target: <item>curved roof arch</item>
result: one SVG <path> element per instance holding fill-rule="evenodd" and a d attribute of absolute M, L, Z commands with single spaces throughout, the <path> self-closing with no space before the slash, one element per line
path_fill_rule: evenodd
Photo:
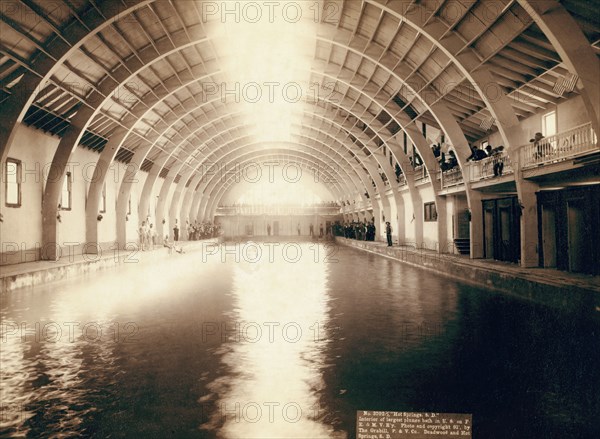
<path fill-rule="evenodd" d="M 215 210 L 219 205 L 221 200 L 226 194 L 236 183 L 236 175 L 230 175 L 222 185 L 214 188 L 215 190 L 211 196 L 207 198 L 204 205 L 203 218 L 211 218 Z M 262 151 L 252 150 L 243 154 L 240 157 L 240 168 L 245 168 L 249 163 L 253 163 L 257 160 L 265 161 L 265 158 L 269 159 L 287 161 L 285 154 L 275 151 Z M 292 151 L 287 157 L 293 160 L 301 159 L 302 155 L 301 151 Z M 342 200 L 344 192 L 340 192 L 342 193 L 336 197 L 336 200 Z M 309 158 L 309 165 L 312 166 L 315 164 Z M 308 169 L 311 170 L 310 166 Z"/>
<path fill-rule="evenodd" d="M 1 17 L 0 108 L 5 116 L 0 124 L 0 157 L 5 160 L 14 142 L 16 128 L 22 123 L 45 129 L 49 122 L 60 138 L 50 173 L 63 176 L 70 156 L 78 145 L 87 145 L 100 152 L 96 170 L 99 175 L 124 152 L 132 155 L 129 176 L 149 162 L 154 162 L 142 199 L 163 174 L 165 195 L 173 184 L 178 195 L 186 199 L 204 160 L 227 152 L 232 140 L 255 134 L 256 122 L 265 117 L 259 104 L 252 108 L 213 95 L 224 91 L 227 95 L 233 85 L 276 72 L 281 80 L 297 80 L 305 89 L 299 106 L 288 115 L 275 111 L 275 120 L 289 117 L 289 137 L 279 140 L 310 138 L 325 145 L 334 139 L 359 161 L 352 171 L 361 180 L 373 179 L 381 195 L 386 189 L 379 175 L 380 171 L 392 182 L 396 173 L 380 149 L 388 150 L 405 175 L 414 204 L 418 201 L 407 156 L 395 137 L 400 129 L 412 140 L 430 175 L 437 172 L 437 163 L 418 124 L 433 125 L 443 133 L 456 150 L 461 168 L 470 152 L 468 146 L 495 126 L 506 144 L 508 153 L 524 139 L 519 120 L 561 100 L 551 85 L 568 73 L 580 74 L 581 80 L 573 93 L 581 93 L 595 130 L 599 127 L 598 81 L 590 76 L 599 65 L 599 23 L 584 19 L 584 0 L 548 1 L 541 5 L 525 0 L 476 1 L 465 4 L 443 0 L 432 5 L 428 2 L 368 0 L 353 2 L 334 1 L 334 15 L 304 16 L 291 27 L 278 17 L 273 23 L 234 23 L 206 9 L 200 3 L 175 0 L 123 0 L 119 3 L 82 0 L 75 6 L 68 2 L 52 9 L 42 0 L 28 0 L 18 5 L 38 20 L 34 27 L 18 15 Z M 44 231 L 56 226 L 56 210 L 62 179 L 50 179 L 43 192 Z M 333 85 L 338 95 L 319 96 L 310 107 L 308 90 L 316 83 L 319 89 Z M 260 55 L 262 49 L 272 62 L 257 62 L 249 70 L 248 51 Z M 89 186 L 90 213 L 98 203 L 98 182 Z M 566 30 L 557 26 L 560 16 L 575 25 Z M 436 197 L 440 189 L 437 179 L 430 179 Z M 396 204 L 401 202 L 397 189 L 391 190 Z M 279 32 L 279 39 L 271 36 L 285 27 L 294 33 Z M 519 93 L 529 96 L 529 100 L 517 99 Z M 292 61 L 299 66 L 293 69 L 285 61 Z M 285 52 L 286 44 L 298 51 Z M 586 64 L 576 57 L 585 53 Z M 129 182 L 120 187 L 123 196 Z M 468 199 L 472 188 L 466 183 Z M 517 180 L 517 192 L 524 191 Z"/>

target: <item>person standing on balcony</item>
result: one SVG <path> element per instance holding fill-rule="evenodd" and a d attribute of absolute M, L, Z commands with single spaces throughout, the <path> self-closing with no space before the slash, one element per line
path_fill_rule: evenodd
<path fill-rule="evenodd" d="M 535 150 L 534 156 L 536 160 L 537 159 L 541 158 L 544 154 L 543 147 L 544 146 L 542 140 L 544 137 L 542 133 L 540 132 L 535 133 L 535 134 L 533 139 L 530 139 L 530 143 L 533 143 Z"/>
<path fill-rule="evenodd" d="M 471 146 L 471 150 L 472 154 L 471 155 L 467 160 L 468 161 L 478 161 L 482 160 L 487 157 L 487 155 L 485 151 L 476 147 L 477 146 Z"/>
<path fill-rule="evenodd" d="M 503 171 L 504 164 L 502 151 L 504 150 L 504 145 L 503 147 L 502 145 L 497 147 L 492 150 L 493 164 L 493 168 L 494 176 L 501 176 Z"/>
<path fill-rule="evenodd" d="M 449 170 L 454 168 L 459 165 L 458 164 L 457 157 L 456 159 L 455 152 L 452 150 L 450 150 L 448 154 L 449 154 L 449 157 L 447 162 Z"/>

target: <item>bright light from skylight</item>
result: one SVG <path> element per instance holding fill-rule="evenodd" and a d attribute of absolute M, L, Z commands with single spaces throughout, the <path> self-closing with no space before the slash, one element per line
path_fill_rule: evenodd
<path fill-rule="evenodd" d="M 270 159 L 266 162 L 262 163 L 257 162 L 242 169 L 238 177 L 239 181 L 223 199 L 221 205 L 241 204 L 246 205 L 264 205 L 268 206 L 287 205 L 291 206 L 312 205 L 334 200 L 335 198 L 327 186 L 316 180 L 313 171 L 293 161 Z"/>
<path fill-rule="evenodd" d="M 305 205 L 313 205 L 323 202 L 322 198 L 315 193 L 307 191 L 306 188 L 299 185 L 280 184 L 278 185 L 261 182 L 261 184 L 256 185 L 249 191 L 245 193 L 238 199 L 237 203 L 244 205 L 265 205 L 269 206 L 284 205 L 296 206 Z"/>
<path fill-rule="evenodd" d="M 277 2 L 272 9 L 257 3 L 259 9 L 249 10 L 244 13 L 244 2 L 240 2 L 242 6 L 238 16 L 225 16 L 224 24 L 225 34 L 217 45 L 217 50 L 224 60 L 223 67 L 227 72 L 227 82 L 228 102 L 231 102 L 231 95 L 235 93 L 237 102 L 243 107 L 248 116 L 248 123 L 253 129 L 257 141 L 290 141 L 293 115 L 301 112 L 303 104 L 302 96 L 308 93 L 309 73 L 314 53 L 316 41 L 316 23 L 314 19 L 314 2 Z M 261 18 L 257 20 L 259 10 Z"/>

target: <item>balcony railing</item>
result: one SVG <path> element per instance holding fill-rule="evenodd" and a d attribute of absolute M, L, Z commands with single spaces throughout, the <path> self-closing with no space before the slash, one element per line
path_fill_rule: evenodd
<path fill-rule="evenodd" d="M 497 177 L 502 175 L 511 174 L 515 171 L 513 171 L 512 163 L 509 156 L 504 153 L 502 153 L 479 161 L 469 162 L 469 175 L 470 181 L 475 182 L 481 180 Z"/>
<path fill-rule="evenodd" d="M 219 206 L 216 211 L 217 215 L 295 215 L 314 214 L 314 213 L 326 215 L 336 214 L 340 212 L 340 206 L 333 204 L 319 204 L 315 205 L 294 206 L 290 205 L 248 205 L 226 206 Z"/>
<path fill-rule="evenodd" d="M 400 174 L 396 179 L 399 187 L 405 186 L 407 184 L 406 179 L 404 175 L 405 174 Z"/>
<path fill-rule="evenodd" d="M 352 209 L 355 210 L 362 210 L 365 208 L 366 204 L 363 200 L 359 200 L 354 204 L 352 204 Z"/>
<path fill-rule="evenodd" d="M 429 175 L 428 175 L 426 167 L 423 165 L 419 165 L 414 168 L 415 181 L 418 182 L 425 181 L 429 179 Z"/>
<path fill-rule="evenodd" d="M 461 168 L 457 166 L 452 169 L 447 171 L 441 172 L 441 181 L 442 187 L 446 188 L 458 185 L 463 183 L 463 178 Z"/>
<path fill-rule="evenodd" d="M 520 156 L 523 169 L 529 168 L 541 165 L 563 161 L 577 156 L 592 152 L 598 152 L 599 148 L 597 136 L 592 127 L 591 123 L 587 123 L 564 132 L 541 139 L 540 141 L 523 146 L 520 150 Z"/>

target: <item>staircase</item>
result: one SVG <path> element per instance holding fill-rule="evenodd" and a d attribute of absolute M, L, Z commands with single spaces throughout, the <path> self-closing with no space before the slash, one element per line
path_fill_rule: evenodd
<path fill-rule="evenodd" d="M 454 243 L 455 247 L 459 254 L 464 255 L 470 255 L 470 239 L 468 238 L 463 238 L 461 239 L 454 239 Z"/>

